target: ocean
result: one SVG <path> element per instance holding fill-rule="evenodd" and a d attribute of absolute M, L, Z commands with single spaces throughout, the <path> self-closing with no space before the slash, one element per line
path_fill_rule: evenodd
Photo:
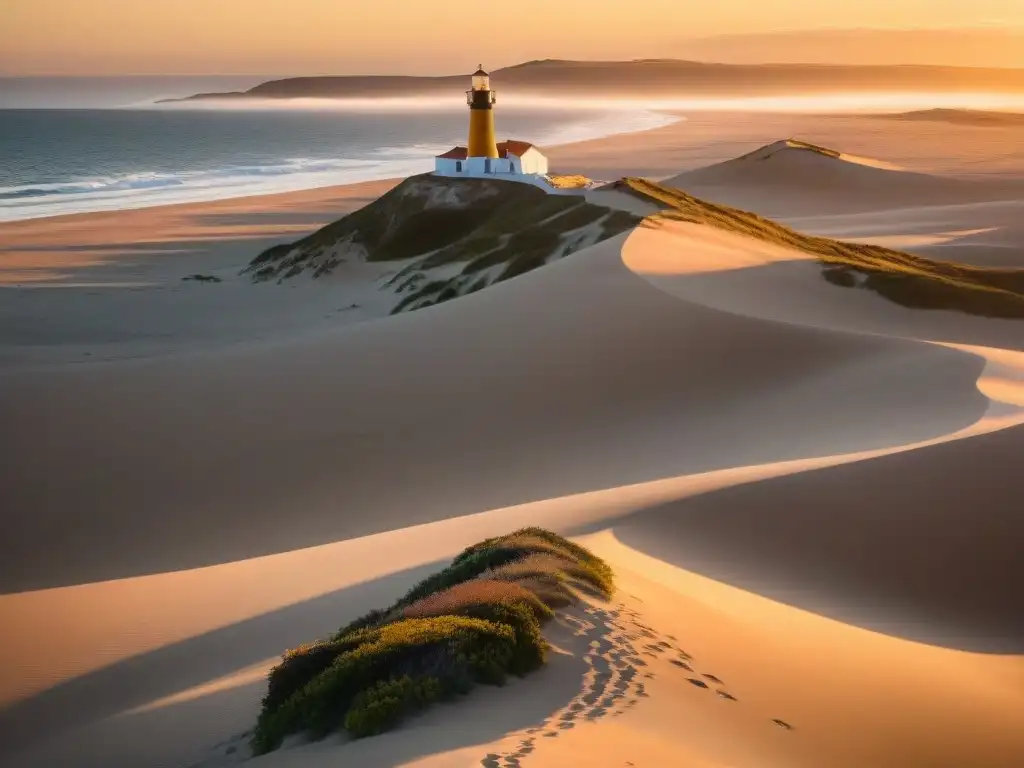
<path fill-rule="evenodd" d="M 468 122 L 465 106 L 424 109 L 267 109 L 263 110 L 155 108 L 129 109 L 0 109 L 0 221 L 198 201 L 295 190 L 415 174 L 432 169 L 434 155 L 464 141 Z M 651 111 L 618 109 L 547 109 L 508 106 L 497 113 L 499 137 L 529 140 L 543 146 L 647 129 L 674 122 L 677 118 Z"/>

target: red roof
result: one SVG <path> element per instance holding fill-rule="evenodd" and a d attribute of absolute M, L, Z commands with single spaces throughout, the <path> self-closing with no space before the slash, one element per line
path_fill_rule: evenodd
<path fill-rule="evenodd" d="M 468 158 L 468 150 L 466 147 L 458 146 L 436 157 L 439 159 L 448 159 L 463 160 Z"/>
<path fill-rule="evenodd" d="M 525 154 L 528 150 L 534 146 L 532 143 L 512 140 L 498 143 L 497 146 L 499 157 L 503 157 L 508 155 L 521 156 Z"/>
<path fill-rule="evenodd" d="M 498 157 L 507 157 L 510 155 L 520 157 L 525 154 L 528 150 L 535 146 L 528 142 L 510 140 L 497 143 Z M 458 146 L 436 157 L 439 159 L 445 159 L 464 160 L 468 158 L 468 150 L 466 147 Z"/>

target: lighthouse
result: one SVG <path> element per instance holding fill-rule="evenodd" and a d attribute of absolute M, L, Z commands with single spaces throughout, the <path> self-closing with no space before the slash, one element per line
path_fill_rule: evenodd
<path fill-rule="evenodd" d="M 492 90 L 490 76 L 481 65 L 471 77 L 470 89 L 466 91 L 466 99 L 469 110 L 469 125 L 467 146 L 457 146 L 435 158 L 435 175 L 444 176 L 485 177 L 527 182 L 546 187 L 543 178 L 548 172 L 548 160 L 532 143 L 513 140 L 498 142 L 496 138 L 494 109 L 496 102 L 496 93 Z"/>
<path fill-rule="evenodd" d="M 496 93 L 491 90 L 489 74 L 481 67 L 472 75 L 471 88 L 466 94 L 470 112 L 470 120 L 468 144 L 468 156 L 499 159 L 494 120 L 494 105 L 496 101 Z"/>

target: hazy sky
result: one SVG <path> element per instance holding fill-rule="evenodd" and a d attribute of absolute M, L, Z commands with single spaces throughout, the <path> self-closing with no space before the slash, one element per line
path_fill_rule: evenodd
<path fill-rule="evenodd" d="M 481 61 L 491 68 L 535 58 L 630 58 L 681 55 L 687 38 L 811 28 L 1024 27 L 1024 0 L 670 0 L 383 0 L 0 0 L 0 74 L 83 74 L 388 73 L 437 74 L 464 71 Z M 955 49 L 949 63 L 975 63 L 956 60 Z"/>

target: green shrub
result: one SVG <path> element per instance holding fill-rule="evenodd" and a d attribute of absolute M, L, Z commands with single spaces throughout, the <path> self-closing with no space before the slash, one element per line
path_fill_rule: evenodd
<path fill-rule="evenodd" d="M 320 641 L 287 651 L 282 658 L 282 662 L 272 669 L 268 677 L 268 691 L 263 700 L 263 707 L 272 709 L 276 708 L 332 664 L 340 653 L 336 643 Z"/>
<path fill-rule="evenodd" d="M 269 675 L 268 689 L 252 740 L 253 751 L 259 755 L 278 747 L 286 735 L 303 732 L 318 738 L 342 727 L 355 737 L 378 734 L 434 701 L 469 691 L 476 684 L 502 685 L 509 674 L 521 676 L 544 665 L 547 646 L 541 634 L 541 623 L 553 617 L 551 607 L 571 603 L 576 596 L 564 581 L 571 576 L 609 593 L 613 578 L 607 565 L 583 548 L 541 528 L 527 528 L 507 536 L 490 539 L 464 551 L 447 568 L 419 583 L 387 610 L 375 610 L 349 623 L 329 639 L 288 651 Z M 489 579 L 486 574 L 505 572 L 509 578 Z"/>
<path fill-rule="evenodd" d="M 512 656 L 502 670 L 517 676 L 522 676 L 543 666 L 546 660 L 547 645 L 542 636 L 538 617 L 526 603 L 502 600 L 497 602 L 468 604 L 457 608 L 457 614 L 469 618 L 475 618 L 512 627 L 514 634 L 514 643 Z"/>
<path fill-rule="evenodd" d="M 264 707 L 258 720 L 252 743 L 255 753 L 261 754 L 276 748 L 287 735 L 303 731 L 320 738 L 343 725 L 346 713 L 359 693 L 383 680 L 402 675 L 436 677 L 444 693 L 466 690 L 472 682 L 500 684 L 516 655 L 516 634 L 511 626 L 466 617 L 442 616 L 433 618 L 403 620 L 375 628 L 360 630 L 340 641 L 348 646 L 329 666 L 275 708 Z"/>
<path fill-rule="evenodd" d="M 414 678 L 407 675 L 399 678 L 379 682 L 357 695 L 345 716 L 344 727 L 352 736 L 359 737 L 377 735 L 395 726 L 407 715 L 424 708 L 441 696 L 443 686 L 436 678 L 425 676 Z"/>

